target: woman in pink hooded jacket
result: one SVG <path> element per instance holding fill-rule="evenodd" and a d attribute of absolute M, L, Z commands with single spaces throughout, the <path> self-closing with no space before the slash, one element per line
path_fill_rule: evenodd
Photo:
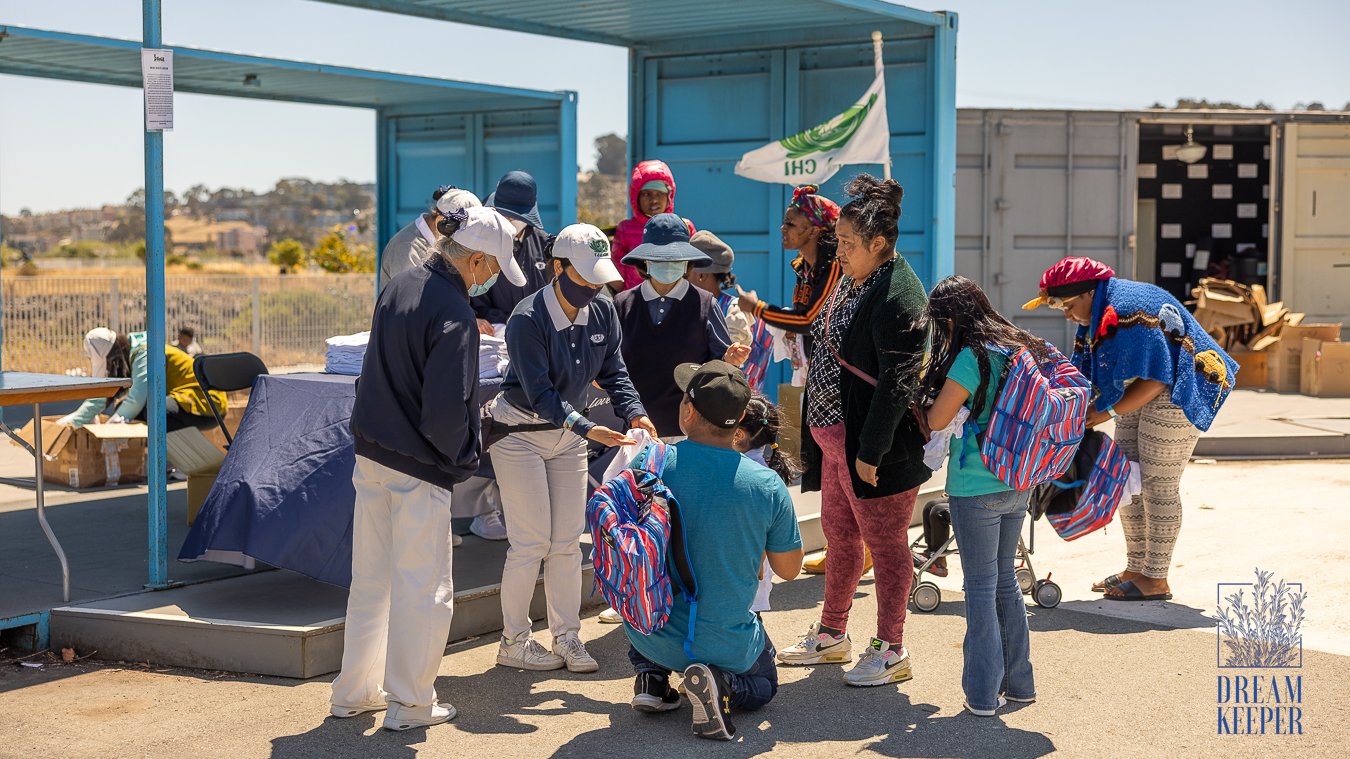
<path fill-rule="evenodd" d="M 629 193 L 632 215 L 617 225 L 612 254 L 612 258 L 622 277 L 624 290 L 639 286 L 644 280 L 635 267 L 620 262 L 626 254 L 641 244 L 644 227 L 651 217 L 663 213 L 673 213 L 676 186 L 670 168 L 661 160 L 647 160 L 637 164 L 631 175 Z M 697 230 L 692 223 L 685 219 L 691 235 Z"/>

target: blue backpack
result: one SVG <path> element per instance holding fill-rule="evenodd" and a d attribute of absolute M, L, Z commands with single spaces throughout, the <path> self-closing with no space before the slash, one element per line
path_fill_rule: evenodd
<path fill-rule="evenodd" d="M 592 538 L 592 561 L 595 579 L 603 597 L 635 631 L 645 635 L 659 631 L 668 620 L 673 601 L 673 587 L 668 565 L 673 564 L 678 575 L 679 590 L 690 607 L 689 625 L 684 647 L 686 654 L 692 658 L 692 645 L 698 600 L 698 591 L 687 549 L 677 500 L 661 479 L 668 447 L 656 441 L 641 452 L 631 467 L 598 488 L 588 501 L 586 509 L 587 526 Z"/>
<path fill-rule="evenodd" d="M 1054 346 L 1048 345 L 1050 360 L 1040 364 L 1025 347 L 1012 351 L 992 347 L 1010 356 L 987 428 L 981 429 L 973 419 L 966 424 L 980 441 L 982 460 L 991 472 L 1012 489 L 1022 491 L 1057 478 L 1067 470 L 1084 435 L 1091 390 L 1090 382 Z"/>

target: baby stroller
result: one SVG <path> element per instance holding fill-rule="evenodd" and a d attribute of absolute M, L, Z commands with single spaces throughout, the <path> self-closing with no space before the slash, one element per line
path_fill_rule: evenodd
<path fill-rule="evenodd" d="M 1062 590 L 1047 574 L 1044 579 L 1038 579 L 1031 561 L 1035 543 L 1035 522 L 1045 513 L 1043 500 L 1032 498 L 1028 508 L 1032 520 L 1028 532 L 1029 542 L 1019 537 L 1016 559 L 1015 577 L 1023 594 L 1030 595 L 1036 604 L 1044 608 L 1055 608 L 1062 601 Z M 916 610 L 922 612 L 934 612 L 941 604 L 941 590 L 934 581 L 922 579 L 925 573 L 930 573 L 937 561 L 960 554 L 955 543 L 954 533 L 949 533 L 947 540 L 922 562 L 917 559 L 911 601 Z M 945 498 L 932 504 L 932 518 L 945 520 L 946 525 L 950 530 L 950 514 L 949 503 Z M 926 539 L 922 536 L 911 544 L 911 553 L 915 552 Z"/>

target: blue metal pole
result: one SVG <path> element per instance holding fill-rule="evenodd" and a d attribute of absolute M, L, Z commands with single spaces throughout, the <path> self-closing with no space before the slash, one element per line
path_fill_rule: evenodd
<path fill-rule="evenodd" d="M 559 114 L 560 124 L 560 152 L 561 172 L 560 183 L 561 195 L 559 204 L 560 214 L 559 229 L 577 222 L 577 175 L 578 169 L 577 152 L 577 93 L 568 90 L 560 104 Z"/>
<path fill-rule="evenodd" d="M 943 12 L 944 23 L 934 30 L 934 54 L 931 58 L 934 78 L 933 167 L 932 185 L 933 191 L 933 215 L 931 249 L 926 285 L 930 288 L 940 280 L 954 273 L 955 222 L 956 130 L 956 78 L 958 15 L 951 12 Z"/>
<path fill-rule="evenodd" d="M 148 457 L 148 589 L 168 588 L 167 539 L 166 386 L 164 350 L 166 343 L 165 325 L 163 147 L 163 131 L 146 130 L 145 135 L 145 176 L 147 332 L 148 370 L 149 379 L 147 420 L 149 424 Z M 161 47 L 161 0 L 142 0 L 143 18 L 143 48 Z"/>

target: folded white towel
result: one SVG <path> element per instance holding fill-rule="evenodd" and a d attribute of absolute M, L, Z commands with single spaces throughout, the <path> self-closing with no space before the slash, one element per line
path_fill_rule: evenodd
<path fill-rule="evenodd" d="M 969 416 L 969 409 L 961 405 L 952 421 L 942 430 L 934 431 L 929 441 L 924 447 L 924 462 L 930 469 L 937 471 L 941 468 L 950 448 L 950 441 L 954 438 L 958 439 L 962 437 L 965 423 Z"/>

